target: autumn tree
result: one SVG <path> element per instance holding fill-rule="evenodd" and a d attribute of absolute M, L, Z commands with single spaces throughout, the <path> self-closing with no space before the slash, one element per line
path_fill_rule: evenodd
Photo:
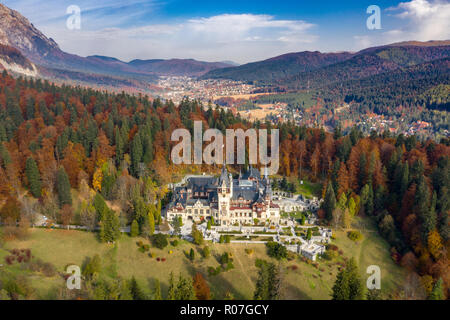
<path fill-rule="evenodd" d="M 61 208 L 61 214 L 60 212 L 61 217 L 61 221 L 63 225 L 67 227 L 68 230 L 69 228 L 69 226 L 73 217 L 73 213 L 72 208 L 70 205 L 66 204 Z"/>
<path fill-rule="evenodd" d="M 195 295 L 198 300 L 210 300 L 211 296 L 210 291 L 210 289 L 206 281 L 203 276 L 199 273 L 197 272 L 193 280 L 193 284 L 195 292 Z"/>

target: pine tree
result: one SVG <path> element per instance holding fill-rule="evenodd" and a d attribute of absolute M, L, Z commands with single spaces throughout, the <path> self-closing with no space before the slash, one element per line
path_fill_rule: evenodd
<path fill-rule="evenodd" d="M 152 212 L 149 212 L 148 215 L 148 221 L 149 231 L 149 235 L 153 235 L 155 231 L 155 221 L 154 216 Z"/>
<path fill-rule="evenodd" d="M 134 176 L 137 176 L 138 172 L 139 163 L 143 162 L 142 161 L 143 153 L 143 149 L 141 140 L 139 134 L 136 134 L 134 138 L 132 143 L 131 154 L 132 168 L 132 172 Z"/>
<path fill-rule="evenodd" d="M 41 196 L 41 183 L 40 174 L 36 163 L 34 159 L 30 157 L 29 157 L 26 162 L 26 174 L 28 181 L 31 194 L 36 198 L 40 198 Z"/>
<path fill-rule="evenodd" d="M 130 231 L 131 235 L 131 237 L 137 237 L 139 234 L 139 226 L 136 220 L 133 220 L 132 224 L 131 225 Z"/>
<path fill-rule="evenodd" d="M 336 278 L 335 284 L 333 285 L 332 292 L 332 300 L 362 300 L 364 297 L 364 293 L 362 281 L 359 275 L 359 271 L 354 258 L 351 258 L 344 269 L 339 272 Z"/>
<path fill-rule="evenodd" d="M 115 212 L 111 210 L 107 210 L 107 211 L 103 219 L 100 223 L 100 238 L 103 242 L 112 243 L 110 242 L 115 242 L 120 236 L 120 224 L 119 219 Z"/>
<path fill-rule="evenodd" d="M 198 230 L 196 225 L 195 222 L 192 226 L 191 237 L 192 235 L 193 241 L 196 245 L 200 245 L 203 244 L 203 237 L 202 233 Z"/>
<path fill-rule="evenodd" d="M 179 278 L 179 279 L 176 286 L 175 295 L 176 300 L 195 300 L 195 293 L 194 291 L 193 282 L 191 278 L 184 278 L 180 273 Z"/>
<path fill-rule="evenodd" d="M 308 228 L 307 230 L 307 234 L 306 238 L 307 240 L 311 240 L 312 236 L 312 233 L 311 228 Z"/>
<path fill-rule="evenodd" d="M 333 217 L 333 212 L 336 206 L 336 199 L 334 191 L 330 180 L 328 184 L 323 205 L 323 208 L 325 212 L 325 218 L 329 221 L 331 221 Z"/>
<path fill-rule="evenodd" d="M 97 219 L 99 222 L 103 220 L 104 217 L 109 209 L 104 198 L 103 197 L 100 193 L 97 193 L 94 197 L 93 201 L 93 205 L 97 213 Z"/>
<path fill-rule="evenodd" d="M 132 298 L 134 299 L 132 300 L 146 300 L 145 294 L 144 293 L 137 282 L 134 276 L 133 276 L 130 281 L 129 286 Z"/>
<path fill-rule="evenodd" d="M 194 252 L 193 248 L 190 249 L 189 257 L 191 261 L 194 261 L 195 257 L 195 250 Z"/>
<path fill-rule="evenodd" d="M 161 292 L 160 281 L 157 279 L 154 280 L 153 293 L 153 300 L 162 300 L 162 296 Z"/>
<path fill-rule="evenodd" d="M 61 207 L 66 204 L 71 205 L 72 205 L 71 188 L 70 182 L 67 174 L 63 166 L 58 170 L 56 180 L 56 187 L 58 195 L 58 199 L 60 207 Z"/>
<path fill-rule="evenodd" d="M 173 272 L 171 272 L 169 278 L 169 282 L 168 295 L 167 299 L 170 300 L 176 300 L 176 289 L 175 285 Z"/>

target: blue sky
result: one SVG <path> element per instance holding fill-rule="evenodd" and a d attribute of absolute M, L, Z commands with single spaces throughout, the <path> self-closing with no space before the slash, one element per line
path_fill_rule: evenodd
<path fill-rule="evenodd" d="M 403 1 L 383 0 L 308 1 L 301 0 L 289 1 L 229 1 L 141 0 L 121 1 L 117 0 L 8 0 L 0 2 L 23 14 L 38 28 L 58 43 L 63 50 L 85 56 L 95 54 L 111 56 L 127 61 L 137 58 L 143 59 L 162 58 L 192 58 L 208 61 L 232 60 L 241 63 L 260 60 L 288 52 L 315 50 L 326 52 L 337 51 L 355 51 L 371 46 L 407 40 L 437 40 L 450 39 L 450 2 L 442 0 L 407 0 Z M 78 5 L 81 10 L 81 30 L 69 30 L 66 26 L 67 15 L 66 10 L 69 5 Z M 381 9 L 381 30 L 367 30 L 366 21 L 369 15 L 366 10 L 369 5 L 378 5 Z"/>

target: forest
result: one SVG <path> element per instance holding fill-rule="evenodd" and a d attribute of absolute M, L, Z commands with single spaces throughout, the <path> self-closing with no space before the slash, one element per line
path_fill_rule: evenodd
<path fill-rule="evenodd" d="M 178 105 L 141 95 L 117 94 L 80 87 L 59 86 L 37 79 L 13 78 L 4 71 L 0 78 L 0 217 L 5 240 L 21 237 L 22 230 L 36 223 L 36 212 L 44 214 L 55 223 L 66 225 L 73 224 L 86 226 L 90 230 L 98 229 L 100 240 L 113 243 L 120 235 L 119 227 L 132 225 L 141 235 L 151 235 L 159 224 L 163 223 L 161 208 L 166 203 L 169 192 L 167 184 L 174 181 L 186 172 L 217 172 L 218 168 L 205 166 L 191 167 L 175 166 L 171 164 L 170 151 L 173 144 L 170 140 L 172 130 L 183 127 L 193 131 L 193 121 L 203 121 L 203 129 L 216 128 L 224 132 L 228 128 L 275 128 L 270 122 L 248 122 L 231 113 L 210 105 L 205 108 L 197 101 L 184 100 Z M 393 136 L 387 133 L 365 136 L 355 128 L 346 136 L 337 128 L 334 133 L 327 133 L 322 129 L 297 126 L 288 122 L 277 126 L 280 131 L 280 175 L 323 183 L 324 204 L 318 213 L 323 223 L 338 226 L 349 223 L 354 214 L 374 220 L 379 232 L 390 245 L 392 260 L 408 270 L 411 280 L 422 284 L 429 295 L 434 285 L 442 282 L 447 296 L 450 285 L 450 268 L 447 252 L 449 245 L 450 140 L 444 139 L 439 143 L 432 140 L 420 141 L 414 136 Z"/>

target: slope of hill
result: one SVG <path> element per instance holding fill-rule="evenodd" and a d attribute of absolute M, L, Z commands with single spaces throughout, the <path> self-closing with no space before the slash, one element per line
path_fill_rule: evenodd
<path fill-rule="evenodd" d="M 135 59 L 137 60 L 130 61 L 129 65 L 136 67 L 143 71 L 160 75 L 185 76 L 200 76 L 212 70 L 229 67 L 232 65 L 226 63 L 220 62 L 205 62 L 199 61 L 192 59 L 173 59 L 167 60 L 157 59 L 147 60 L 143 60 Z"/>
<path fill-rule="evenodd" d="M 305 52 L 291 53 L 279 56 L 262 61 L 245 64 L 240 66 L 221 69 L 211 71 L 204 75 L 203 78 L 223 78 L 241 81 L 261 81 L 266 83 L 307 71 L 311 71 L 321 67 L 336 63 L 350 58 L 354 55 L 348 52 L 336 53 L 321 53 L 317 51 L 313 52 Z"/>
<path fill-rule="evenodd" d="M 445 58 L 450 56 L 450 46 L 417 47 L 417 46 L 388 46 L 375 49 L 367 49 L 359 53 L 346 61 L 323 67 L 313 71 L 300 73 L 294 76 L 285 78 L 277 82 L 278 85 L 294 90 L 323 87 L 335 82 L 360 79 L 379 74 L 393 71 L 400 68 L 404 68 L 420 64 L 424 62 Z"/>
<path fill-rule="evenodd" d="M 322 95 L 332 101 L 342 100 L 348 103 L 356 103 L 378 113 L 388 114 L 393 107 L 404 105 L 412 106 L 414 105 L 450 111 L 448 107 L 450 76 L 450 58 L 445 58 L 436 60 L 430 61 L 404 68 L 399 68 L 391 72 L 374 75 L 363 79 L 335 83 L 325 88 L 321 89 Z"/>
<path fill-rule="evenodd" d="M 20 51 L 10 46 L 0 44 L 0 68 L 6 69 L 8 71 L 19 74 L 29 76 L 37 76 L 38 72 L 36 66 L 32 63 L 25 57 L 24 57 Z"/>
<path fill-rule="evenodd" d="M 168 60 L 157 60 L 141 61 L 137 60 L 127 63 L 114 58 L 102 56 L 95 56 L 83 57 L 62 51 L 54 40 L 47 37 L 41 32 L 27 19 L 18 12 L 10 9 L 0 3 L 0 44 L 11 46 L 19 50 L 23 55 L 36 64 L 48 68 L 71 71 L 102 74 L 111 76 L 132 77 L 141 80 L 153 82 L 157 75 L 167 74 L 170 75 L 180 75 L 197 76 L 217 68 L 228 67 L 230 64 L 220 63 L 213 63 L 190 60 L 182 60 L 178 59 Z"/>

